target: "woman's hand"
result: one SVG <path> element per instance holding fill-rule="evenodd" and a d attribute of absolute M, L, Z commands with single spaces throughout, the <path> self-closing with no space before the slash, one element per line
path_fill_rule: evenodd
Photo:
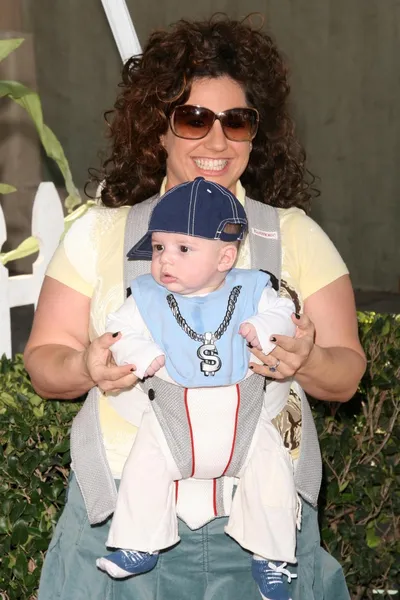
<path fill-rule="evenodd" d="M 137 368 L 133 365 L 116 366 L 109 348 L 122 337 L 120 331 L 117 334 L 106 333 L 94 340 L 83 353 L 84 366 L 94 385 L 98 386 L 102 392 L 114 392 L 131 387 L 136 383 L 138 379 L 133 373 Z"/>
<path fill-rule="evenodd" d="M 277 345 L 270 354 L 266 355 L 254 348 L 250 351 L 264 364 L 252 363 L 249 365 L 253 372 L 271 378 L 281 380 L 293 376 L 301 370 L 308 360 L 314 346 L 315 333 L 315 329 L 314 325 L 308 316 L 303 314 L 299 317 L 293 314 L 292 319 L 297 326 L 296 333 L 294 338 L 278 335 L 269 338 Z"/>

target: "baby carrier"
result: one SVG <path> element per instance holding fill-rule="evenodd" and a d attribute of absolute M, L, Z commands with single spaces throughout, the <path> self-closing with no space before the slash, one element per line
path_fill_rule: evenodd
<path fill-rule="evenodd" d="M 117 495 L 116 485 L 107 461 L 100 425 L 98 402 L 100 391 L 96 386 L 90 391 L 82 408 L 73 421 L 71 436 L 71 454 L 73 467 L 86 507 L 90 524 L 101 523 L 114 512 Z M 246 197 L 245 205 L 248 218 L 251 261 L 251 268 L 268 270 L 280 284 L 281 266 L 281 242 L 278 210 Z M 301 436 L 299 457 L 295 469 L 295 483 L 298 494 L 313 505 L 317 504 L 322 474 L 322 465 L 317 433 L 308 401 L 304 392 L 301 397 Z M 236 447 L 226 476 L 234 476 L 242 465 L 260 414 L 264 390 L 268 380 L 256 373 L 239 383 L 242 401 L 239 422 L 246 423 L 246 433 Z M 159 199 L 157 195 L 129 209 L 125 231 L 124 258 L 124 282 L 126 291 L 135 277 L 150 272 L 150 261 L 128 261 L 126 253 L 147 231 L 151 212 Z M 140 384 L 143 390 L 147 393 L 157 417 L 163 420 L 168 403 L 179 402 L 183 389 L 152 376 Z M 170 436 L 166 435 L 172 453 L 183 474 L 189 475 L 192 467 L 187 461 L 185 426 L 182 426 L 179 437 L 172 430 Z M 222 492 L 224 476 L 217 481 L 217 504 L 222 507 L 217 516 L 224 515 L 222 504 L 218 499 Z M 163 429 L 168 432 L 168 428 L 175 425 L 163 422 Z M 118 411 L 118 404 L 113 407 Z"/>

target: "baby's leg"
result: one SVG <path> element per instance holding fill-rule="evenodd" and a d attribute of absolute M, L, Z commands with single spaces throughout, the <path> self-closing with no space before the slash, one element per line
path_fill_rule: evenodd
<path fill-rule="evenodd" d="M 263 411 L 261 415 L 247 462 L 240 473 L 237 488 L 232 503 L 231 513 L 225 531 L 243 547 L 253 552 L 252 573 L 264 600 L 290 600 L 289 587 L 283 576 L 287 575 L 289 582 L 292 576 L 285 566 L 289 563 L 296 563 L 295 551 L 296 543 L 296 524 L 298 513 L 298 500 L 294 482 L 292 462 L 277 431 Z"/>
<path fill-rule="evenodd" d="M 159 424 L 153 411 L 150 407 L 144 414 L 136 439 L 125 465 L 118 493 L 117 503 L 106 546 L 120 549 L 96 561 L 97 566 L 114 577 L 119 578 L 146 572 L 154 567 L 158 558 L 158 550 L 172 546 L 179 541 L 176 512 L 175 491 L 175 480 L 181 479 L 181 475 L 171 455 Z"/>

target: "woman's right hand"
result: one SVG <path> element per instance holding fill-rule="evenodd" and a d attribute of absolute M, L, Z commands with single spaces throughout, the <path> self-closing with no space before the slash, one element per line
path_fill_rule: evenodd
<path fill-rule="evenodd" d="M 136 369 L 135 365 L 116 366 L 110 348 L 114 343 L 121 339 L 121 333 L 116 334 L 106 333 L 95 339 L 86 349 L 83 353 L 84 367 L 94 384 L 103 392 L 113 392 L 131 387 L 139 380 L 133 373 Z"/>

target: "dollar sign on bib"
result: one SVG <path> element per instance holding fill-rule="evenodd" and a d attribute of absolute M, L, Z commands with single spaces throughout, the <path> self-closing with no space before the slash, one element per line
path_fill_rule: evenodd
<path fill-rule="evenodd" d="M 219 358 L 217 349 L 214 342 L 215 340 L 214 335 L 210 332 L 204 333 L 204 344 L 197 349 L 197 354 L 201 361 L 200 368 L 205 376 L 214 376 L 216 371 L 220 370 L 222 364 L 220 358 Z"/>

